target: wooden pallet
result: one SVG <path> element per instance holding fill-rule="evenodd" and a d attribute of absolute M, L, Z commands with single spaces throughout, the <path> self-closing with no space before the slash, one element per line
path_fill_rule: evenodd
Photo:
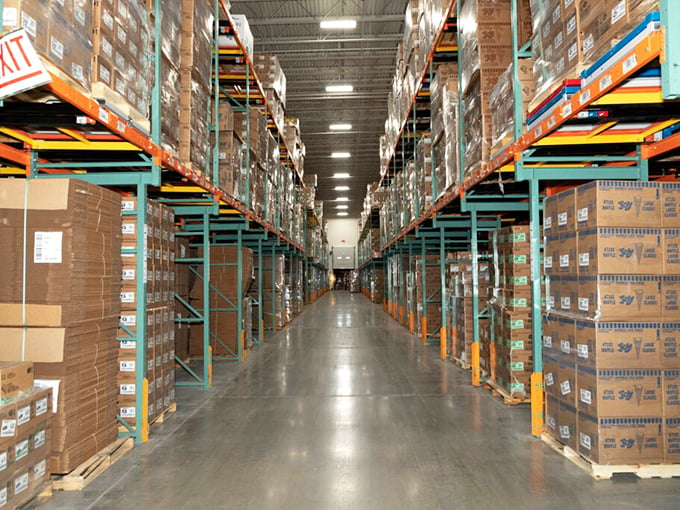
<path fill-rule="evenodd" d="M 31 499 L 25 503 L 21 504 L 18 508 L 22 510 L 33 510 L 37 508 L 43 504 L 51 498 L 53 494 L 53 485 L 52 481 L 46 481 L 42 485 Z"/>
<path fill-rule="evenodd" d="M 176 402 L 171 404 L 171 405 L 163 411 L 162 411 L 160 415 L 150 422 L 153 424 L 163 424 L 165 420 L 169 417 L 169 415 L 174 413 L 177 411 L 177 407 Z"/>
<path fill-rule="evenodd" d="M 451 360 L 459 367 L 464 370 L 471 370 L 471 364 L 456 357 L 452 356 L 451 355 Z"/>
<path fill-rule="evenodd" d="M 126 98 L 103 83 L 99 82 L 92 83 L 92 95 L 98 102 L 132 122 L 137 128 L 146 133 L 150 133 L 150 120 L 130 105 Z"/>
<path fill-rule="evenodd" d="M 666 478 L 676 478 L 680 477 L 680 464 L 636 464 L 608 465 L 596 464 L 568 446 L 562 444 L 552 437 L 545 433 L 541 435 L 541 439 L 555 451 L 592 476 L 595 480 L 608 480 L 617 475 L 634 475 L 641 479 Z"/>
<path fill-rule="evenodd" d="M 117 461 L 125 454 L 133 448 L 133 438 L 119 438 L 111 444 L 80 465 L 70 473 L 52 481 L 54 490 L 72 491 L 82 490 L 101 474 Z"/>
<path fill-rule="evenodd" d="M 507 392 L 504 388 L 498 385 L 495 381 L 491 380 L 487 380 L 482 383 L 484 388 L 490 390 L 493 396 L 502 400 L 504 404 L 509 406 L 513 405 L 517 405 L 526 404 L 530 403 L 531 399 L 530 394 L 522 398 L 514 397 Z"/>

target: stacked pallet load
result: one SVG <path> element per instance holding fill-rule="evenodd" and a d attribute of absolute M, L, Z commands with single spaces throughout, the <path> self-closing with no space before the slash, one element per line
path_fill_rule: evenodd
<path fill-rule="evenodd" d="M 258 296 L 257 279 L 259 270 L 262 280 L 262 295 L 259 300 L 262 305 L 264 328 L 268 330 L 276 331 L 282 329 L 285 325 L 284 302 L 284 297 L 286 286 L 286 260 L 285 255 L 280 254 L 273 256 L 262 256 L 262 267 L 255 267 L 255 280 L 250 289 L 249 294 L 253 300 L 258 301 Z"/>
<path fill-rule="evenodd" d="M 458 64 L 448 64 L 439 66 L 430 86 L 432 141 L 432 156 L 434 160 L 434 186 L 430 182 L 430 188 L 436 187 L 436 197 L 431 189 L 429 194 L 434 199 L 438 198 L 450 188 L 459 182 L 458 123 Z"/>
<path fill-rule="evenodd" d="M 294 117 L 285 117 L 282 135 L 286 146 L 289 152 L 288 156 L 296 167 L 302 172 L 304 168 L 304 159 L 306 155 L 306 148 L 301 139 L 300 122 L 298 118 Z"/>
<path fill-rule="evenodd" d="M 439 260 L 439 256 L 431 255 L 426 255 L 425 258 L 419 257 L 414 257 L 415 265 L 416 311 L 415 320 L 415 333 L 424 338 L 428 338 L 439 334 L 441 326 L 441 272 Z"/>
<path fill-rule="evenodd" d="M 190 292 L 195 280 L 195 274 L 192 270 L 190 264 L 181 261 L 192 258 L 191 254 L 195 251 L 190 248 L 188 238 L 177 236 L 175 238 L 175 291 L 176 295 L 175 302 L 175 355 L 177 360 L 184 362 L 189 362 L 189 354 L 190 322 L 187 321 L 194 316 L 186 306 L 190 300 Z"/>
<path fill-rule="evenodd" d="M 544 365 L 548 434 L 595 464 L 649 464 L 677 462 L 680 408 L 677 397 L 679 361 L 677 356 L 680 283 L 678 220 L 680 190 L 676 184 L 646 182 L 596 181 L 546 198 L 544 227 L 546 234 L 545 266 L 548 277 L 547 315 L 544 321 Z"/>
<path fill-rule="evenodd" d="M 121 238 L 121 201 L 118 195 L 97 186 L 76 180 L 6 180 L 0 181 L 0 254 L 7 270 L 0 273 L 0 348 L 6 361 L 34 361 L 36 378 L 50 380 L 59 385 L 48 470 L 52 473 L 67 473 L 117 438 L 116 406 L 117 392 L 116 384 L 118 344 L 116 336 L 120 312 Z"/>
<path fill-rule="evenodd" d="M 415 203 L 417 208 L 415 216 L 419 217 L 423 212 L 431 207 L 434 201 L 433 191 L 432 144 L 432 139 L 431 132 L 422 132 L 416 146 L 415 177 L 415 191 L 416 199 Z"/>
<path fill-rule="evenodd" d="M 286 93 L 286 77 L 281 67 L 278 57 L 272 54 L 256 54 L 254 61 L 255 70 L 264 90 L 267 102 L 272 113 L 274 125 L 279 131 L 283 130 L 285 115 Z"/>
<path fill-rule="evenodd" d="M 139 296 L 137 290 L 137 273 L 136 254 L 140 248 L 138 244 L 136 211 L 139 205 L 137 199 L 133 197 L 122 199 L 122 267 L 120 327 L 118 333 L 119 346 L 118 359 L 118 415 L 132 427 L 140 423 L 136 414 L 136 402 L 141 389 L 136 386 L 136 375 L 138 370 L 144 370 L 148 381 L 148 421 L 151 422 L 160 416 L 175 403 L 175 292 L 176 274 L 175 267 L 176 247 L 174 211 L 166 206 L 149 200 L 141 207 L 146 207 L 146 216 L 144 248 L 146 273 L 143 277 L 146 284 L 146 296 Z M 146 299 L 146 338 L 137 338 L 138 327 L 136 310 L 140 299 Z M 145 349 L 146 368 L 137 366 L 137 349 Z"/>
<path fill-rule="evenodd" d="M 530 226 L 512 226 L 498 230 L 491 235 L 494 248 L 495 284 L 492 311 L 493 323 L 490 337 L 489 356 L 491 382 L 497 386 L 507 401 L 520 402 L 530 399 L 530 380 L 533 369 L 533 350 L 531 303 L 531 267 Z"/>
<path fill-rule="evenodd" d="M 231 106 L 226 102 L 220 102 L 218 112 L 218 146 L 217 150 L 218 166 L 218 185 L 222 189 L 229 195 L 237 199 L 241 197 L 240 179 L 241 165 L 243 159 L 242 148 L 242 143 L 235 131 L 234 120 L 234 113 Z"/>
<path fill-rule="evenodd" d="M 247 348 L 247 340 L 252 330 L 252 322 L 251 302 L 247 295 L 253 279 L 253 251 L 248 248 L 240 248 L 241 268 L 238 264 L 239 255 L 237 246 L 210 246 L 210 253 L 210 345 L 214 356 L 220 358 L 234 358 L 239 351 L 239 343 L 242 351 Z M 204 329 L 202 325 L 193 325 L 190 330 L 190 356 L 203 356 Z M 201 311 L 204 305 L 203 294 L 203 282 L 201 278 L 197 278 L 190 293 L 192 307 Z M 239 324 L 237 307 L 240 300 L 242 308 L 242 322 Z M 239 280 L 241 285 L 241 295 L 238 291 Z M 198 257 L 202 257 L 202 249 L 199 249 Z"/>
<path fill-rule="evenodd" d="M 251 209 L 259 214 L 264 208 L 262 201 L 263 195 L 259 191 L 263 183 L 265 169 L 263 164 L 266 160 L 268 137 L 266 116 L 261 109 L 253 107 L 246 107 L 246 109 L 238 108 L 234 109 L 234 124 L 235 132 L 241 144 L 243 145 L 239 177 L 239 189 L 240 193 L 237 198 Z"/>
<path fill-rule="evenodd" d="M 53 392 L 51 387 L 41 388 L 34 385 L 34 375 L 33 364 L 29 362 L 0 362 L 0 421 L 2 428 L 0 435 L 0 507 L 19 508 L 40 494 L 49 478 L 48 464 L 52 446 Z"/>
<path fill-rule="evenodd" d="M 447 350 L 452 358 L 462 366 L 467 368 L 471 364 L 474 322 L 478 323 L 479 331 L 488 327 L 488 318 L 474 317 L 473 310 L 474 289 L 472 256 L 472 252 L 453 252 L 448 254 L 446 262 L 448 269 L 448 286 L 452 304 L 447 333 L 447 342 L 451 343 Z M 480 252 L 478 256 L 478 279 L 477 294 L 480 313 L 486 307 L 492 284 L 489 269 L 489 264 L 483 260 L 488 256 Z"/>
<path fill-rule="evenodd" d="M 512 58 L 511 2 L 507 0 L 465 0 L 461 6 L 459 25 L 461 48 L 460 60 L 461 70 L 462 112 L 463 122 L 464 176 L 471 175 L 489 160 L 492 141 L 492 132 L 490 102 L 490 95 L 499 78 L 505 71 Z M 519 41 L 521 45 L 530 38 L 531 20 L 528 1 L 518 3 Z"/>

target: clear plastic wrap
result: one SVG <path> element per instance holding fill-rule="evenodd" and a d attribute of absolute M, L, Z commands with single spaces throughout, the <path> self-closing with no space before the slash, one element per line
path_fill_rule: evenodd
<path fill-rule="evenodd" d="M 512 64 L 507 70 L 503 73 L 489 96 L 489 109 L 492 121 L 492 152 L 496 151 L 513 141 L 515 124 L 514 120 L 514 106 L 515 102 L 513 73 Z M 521 124 L 524 124 L 529 103 L 533 98 L 535 93 L 533 77 L 533 64 L 530 58 L 518 60 L 519 84 L 521 90 L 522 114 Z"/>

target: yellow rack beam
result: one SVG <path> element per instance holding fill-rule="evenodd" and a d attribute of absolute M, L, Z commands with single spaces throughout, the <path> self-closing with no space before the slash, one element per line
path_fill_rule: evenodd
<path fill-rule="evenodd" d="M 645 137 L 639 133 L 637 134 L 621 134 L 617 135 L 609 134 L 601 134 L 593 137 L 591 134 L 583 135 L 567 135 L 551 136 L 533 143 L 536 146 L 556 146 L 579 145 L 610 144 L 619 144 L 642 143 Z"/>

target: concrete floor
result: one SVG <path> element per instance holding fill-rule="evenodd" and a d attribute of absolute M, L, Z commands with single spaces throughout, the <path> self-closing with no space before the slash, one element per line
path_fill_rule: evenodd
<path fill-rule="evenodd" d="M 334 509 L 560 509 L 680 509 L 680 480 L 623 480 L 596 482 L 529 434 L 529 414 L 526 408 L 506 408 L 487 393 L 469 386 L 469 374 L 438 359 L 438 347 L 424 347 L 363 296 L 337 291 L 310 306 L 293 324 L 253 353 L 244 365 L 217 365 L 215 386 L 208 394 L 191 388 L 178 391 L 178 412 L 162 425 L 153 427 L 150 443 L 137 447 L 81 493 L 58 493 L 41 509 L 54 510 L 133 508 L 152 509 Z"/>

